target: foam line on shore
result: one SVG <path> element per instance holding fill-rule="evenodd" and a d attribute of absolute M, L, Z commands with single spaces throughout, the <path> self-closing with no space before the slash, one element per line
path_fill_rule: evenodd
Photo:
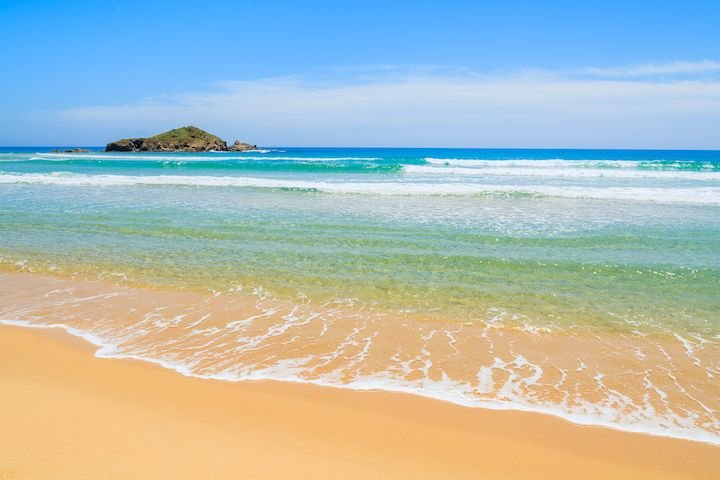
<path fill-rule="evenodd" d="M 214 374 L 206 375 L 194 373 L 187 365 L 144 356 L 119 353 L 117 346 L 94 334 L 59 323 L 43 325 L 36 324 L 23 320 L 0 319 L 0 325 L 42 329 L 60 329 L 97 347 L 95 356 L 101 358 L 127 359 L 138 360 L 158 365 L 186 376 L 203 379 L 234 382 L 247 381 L 275 381 L 301 383 L 360 391 L 382 391 L 415 395 L 473 408 L 482 408 L 492 410 L 508 410 L 530 412 L 555 416 L 579 425 L 608 428 L 629 433 L 642 434 L 700 442 L 720 446 L 720 437 L 703 431 L 697 431 L 692 434 L 660 428 L 653 428 L 641 425 L 628 425 L 605 421 L 596 417 L 565 412 L 559 409 L 508 401 L 470 400 L 459 392 L 450 389 L 442 392 L 420 388 L 383 378 L 362 378 L 347 384 L 335 383 L 324 380 L 304 379 L 297 376 L 279 376 L 260 372 L 242 377 Z"/>

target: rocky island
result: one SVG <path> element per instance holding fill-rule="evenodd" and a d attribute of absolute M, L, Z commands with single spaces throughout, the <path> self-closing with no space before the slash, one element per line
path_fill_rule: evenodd
<path fill-rule="evenodd" d="M 115 142 L 108 143 L 105 152 L 192 152 L 215 151 L 245 151 L 257 149 L 257 146 L 241 142 L 236 140 L 232 145 L 228 146 L 226 142 L 220 138 L 194 126 L 188 126 L 168 131 L 148 138 L 132 138 L 119 140 Z"/>
<path fill-rule="evenodd" d="M 51 153 L 88 153 L 91 151 L 77 147 L 75 148 L 61 150 L 63 149 L 57 149 L 51 150 L 50 154 Z"/>

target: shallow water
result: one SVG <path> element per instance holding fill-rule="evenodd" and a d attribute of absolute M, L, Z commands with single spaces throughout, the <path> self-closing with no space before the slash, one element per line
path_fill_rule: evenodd
<path fill-rule="evenodd" d="M 103 346 L 103 355 L 135 357 L 162 363 L 187 374 L 236 380 L 274 378 L 357 388 L 380 388 L 411 392 L 473 406 L 532 409 L 560 415 L 573 421 L 720 443 L 720 152 L 362 149 L 287 149 L 239 154 L 49 154 L 40 149 L 0 153 L 0 249 L 1 319 L 67 327 Z"/>

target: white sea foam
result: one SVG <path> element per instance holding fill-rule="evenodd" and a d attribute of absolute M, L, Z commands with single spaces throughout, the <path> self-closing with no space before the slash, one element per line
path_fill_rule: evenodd
<path fill-rule="evenodd" d="M 553 159 L 506 159 L 498 160 L 476 159 L 439 158 L 427 157 L 423 159 L 427 164 L 438 165 L 467 167 L 522 167 L 545 168 L 574 166 L 580 168 L 596 168 L 600 167 L 617 168 L 636 168 L 640 163 L 639 161 L 629 160 L 570 160 L 557 158 Z"/>
<path fill-rule="evenodd" d="M 633 170 L 625 168 L 609 169 L 575 168 L 562 165 L 552 168 L 545 167 L 537 168 L 490 166 L 439 166 L 417 165 L 403 165 L 403 172 L 413 174 L 438 175 L 469 175 L 481 177 L 486 176 L 513 177 L 575 178 L 624 178 L 628 179 L 651 178 L 681 180 L 720 180 L 720 172 L 664 170 Z"/>
<path fill-rule="evenodd" d="M 699 187 L 695 188 L 681 187 L 599 187 L 532 185 L 498 185 L 478 183 L 440 182 L 330 182 L 231 176 L 194 176 L 172 175 L 144 176 L 71 174 L 66 172 L 57 172 L 48 174 L 20 174 L 0 173 L 0 184 L 39 184 L 77 187 L 88 186 L 106 187 L 119 186 L 170 186 L 296 189 L 338 194 L 401 195 L 434 195 L 457 196 L 519 194 L 566 198 L 578 198 L 706 205 L 720 205 L 720 187 Z"/>
<path fill-rule="evenodd" d="M 524 411 L 552 415 L 580 425 L 597 426 L 633 433 L 639 433 L 701 442 L 720 446 L 720 437 L 691 425 L 680 428 L 672 428 L 659 421 L 648 423 L 643 416 L 637 417 L 630 412 L 619 420 L 613 402 L 623 399 L 616 398 L 600 404 L 583 401 L 573 408 L 568 408 L 561 405 L 534 404 L 516 392 L 519 386 L 537 381 L 541 372 L 538 366 L 528 363 L 524 357 L 518 355 L 512 362 L 504 362 L 497 359 L 494 365 L 480 370 L 485 383 L 492 382 L 492 370 L 499 369 L 511 373 L 503 387 L 505 394 L 497 399 L 480 398 L 473 394 L 473 388 L 468 383 L 453 381 L 444 376 L 441 380 L 433 380 L 424 375 L 420 380 L 411 381 L 385 375 L 359 376 L 346 383 L 342 382 L 331 375 L 309 379 L 303 377 L 304 366 L 312 357 L 289 359 L 264 368 L 239 367 L 231 372 L 223 371 L 218 373 L 202 374 L 193 371 L 193 365 L 152 356 L 122 353 L 117 344 L 98 335 L 59 323 L 49 324 L 38 324 L 23 320 L 0 319 L 0 325 L 47 329 L 61 329 L 74 336 L 79 337 L 98 347 L 95 356 L 103 358 L 130 359 L 153 363 L 189 377 L 227 381 L 260 381 L 265 380 L 312 384 L 321 386 L 362 391 L 384 391 L 411 394 L 475 408 Z M 530 378 L 521 378 L 513 373 L 512 367 L 528 367 L 534 372 Z M 605 388 L 600 377 L 599 388 Z"/>
<path fill-rule="evenodd" d="M 263 149 L 248 149 L 241 152 L 246 153 L 269 153 L 274 151 L 278 151 L 279 150 Z M 208 150 L 210 151 L 204 152 L 205 153 L 216 153 L 223 154 L 228 152 L 226 151 Z"/>
<path fill-rule="evenodd" d="M 500 168 L 515 167 L 544 168 L 566 168 L 611 170 L 624 169 L 640 169 L 654 171 L 668 171 L 682 170 L 691 165 L 698 166 L 698 162 L 655 160 L 620 160 L 602 159 L 592 160 L 588 159 L 582 160 L 558 159 L 506 159 L 500 160 L 443 158 L 427 157 L 423 159 L 426 164 L 433 165 L 480 168 Z M 711 171 L 717 171 L 717 164 L 706 161 L 701 163 L 702 170 Z"/>
<path fill-rule="evenodd" d="M 451 164 L 447 166 L 403 165 L 403 172 L 411 174 L 442 175 L 493 176 L 563 178 L 609 178 L 632 179 L 648 178 L 665 179 L 700 180 L 720 180 L 720 171 L 695 171 L 655 170 L 620 168 L 612 169 L 582 168 L 564 163 L 550 166 L 546 165 L 537 167 L 503 164 L 499 165 L 485 164 L 463 164 L 463 166 L 455 166 Z"/>
<path fill-rule="evenodd" d="M 371 161 L 380 160 L 380 157 L 311 157 L 289 156 L 268 156 L 248 155 L 237 153 L 228 156 L 225 152 L 209 152 L 217 155 L 210 155 L 164 154 L 160 153 L 154 154 L 129 154 L 107 153 L 84 153 L 76 154 L 54 153 L 37 153 L 30 157 L 29 160 L 56 160 L 60 161 L 72 159 L 109 160 L 144 160 L 167 161 L 199 161 L 216 162 L 224 160 L 276 160 L 314 162 L 339 161 Z M 247 151 L 251 153 L 264 153 L 267 151 Z"/>

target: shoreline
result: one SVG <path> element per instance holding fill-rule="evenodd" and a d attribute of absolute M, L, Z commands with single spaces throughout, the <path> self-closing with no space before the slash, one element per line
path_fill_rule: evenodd
<path fill-rule="evenodd" d="M 412 396 L 465 408 L 504 412 L 517 412 L 549 416 L 577 426 L 609 429 L 624 433 L 695 442 L 716 447 L 720 446 L 720 438 L 705 430 L 677 431 L 650 423 L 623 423 L 604 418 L 602 410 L 596 415 L 581 411 L 575 412 L 540 404 L 526 404 L 521 401 L 466 397 L 460 383 L 433 388 L 423 384 L 404 383 L 391 375 L 380 378 L 369 375 L 359 381 L 336 383 L 321 376 L 307 378 L 288 372 L 260 368 L 239 373 L 207 368 L 203 370 L 174 356 L 172 349 L 155 356 L 143 348 L 132 350 L 122 343 L 123 334 L 113 340 L 91 333 L 93 322 L 102 319 L 128 323 L 119 323 L 113 327 L 137 329 L 137 316 L 147 317 L 147 312 L 162 310 L 168 319 L 181 319 L 189 312 L 184 324 L 173 324 L 167 331 L 183 332 L 201 322 L 213 312 L 218 313 L 218 327 L 230 327 L 225 318 L 252 318 L 258 314 L 247 310 L 243 302 L 237 308 L 229 301 L 218 300 L 211 305 L 205 296 L 189 293 L 112 284 L 102 280 L 80 280 L 53 273 L 4 272 L 0 275 L 9 295 L 1 296 L 10 306 L 18 301 L 28 307 L 16 317 L 7 310 L 0 319 L 0 324 L 49 331 L 60 330 L 90 346 L 95 357 L 140 361 L 189 378 L 227 383 L 274 382 L 337 389 L 353 392 L 377 392 Z M 336 340 L 323 337 L 328 324 L 322 323 L 320 336 L 295 330 L 283 337 L 273 337 L 274 342 L 284 345 L 300 337 L 309 349 L 304 354 L 327 355 L 328 349 L 314 349 L 313 342 L 323 341 L 334 347 Z M 581 347 L 592 352 L 598 345 L 574 335 L 569 344 L 564 336 L 557 342 L 547 340 L 538 352 L 560 352 Z M 521 341 L 539 341 L 533 336 L 528 338 L 508 334 L 503 343 L 516 346 Z M 258 333 L 248 332 L 243 335 L 266 335 L 267 330 L 277 328 L 271 323 L 258 325 Z M 166 337 L 154 336 L 155 345 L 166 344 L 174 348 Z M 457 332 L 451 332 L 449 348 L 460 339 Z M 487 331 L 471 332 L 473 338 L 486 337 Z M 484 345 L 467 344 L 463 346 L 470 352 Z M 13 292 L 19 285 L 25 293 L 19 298 Z M 272 305 L 260 308 L 261 312 L 274 310 Z M 554 363 L 547 366 L 560 369 L 562 364 Z M 166 319 L 159 327 L 166 328 L 170 323 Z M 213 324 L 205 323 L 203 328 L 212 330 Z M 401 338 L 397 334 L 387 339 L 391 341 Z M 582 361 L 578 371 L 588 369 Z M 171 332 L 169 338 L 181 338 Z M 498 348 L 501 343 L 495 342 L 490 345 Z M 273 355 L 282 359 L 282 352 Z M 440 356 L 438 363 L 448 358 Z M 257 344 L 267 348 L 273 345 Z M 304 322 L 312 326 L 317 322 Z M 73 308 L 64 306 L 67 301 Z M 268 356 L 259 358 L 261 363 Z M 173 310 L 165 310 L 169 304 Z M 250 364 L 257 359 L 249 358 Z M 532 351 L 526 348 L 525 355 Z M 193 304 L 201 308 L 190 308 Z"/>
<path fill-rule="evenodd" d="M 182 376 L 198 380 L 226 383 L 265 382 L 305 385 L 320 388 L 337 389 L 363 393 L 379 392 L 393 394 L 414 396 L 433 401 L 445 403 L 464 408 L 504 412 L 518 412 L 552 417 L 579 427 L 584 427 L 608 429 L 628 434 L 647 436 L 699 443 L 720 448 L 720 439 L 713 438 L 708 433 L 708 438 L 683 436 L 672 432 L 659 432 L 641 427 L 634 428 L 593 419 L 589 417 L 578 417 L 561 411 L 545 410 L 540 407 L 527 406 L 522 404 L 494 402 L 483 404 L 474 404 L 442 397 L 420 390 L 400 386 L 374 385 L 364 388 L 352 384 L 346 385 L 319 382 L 308 380 L 303 381 L 278 378 L 256 378 L 240 379 L 222 378 L 215 376 L 203 376 L 186 371 L 183 365 L 177 365 L 154 359 L 137 356 L 122 356 L 104 352 L 104 350 L 114 351 L 115 346 L 93 335 L 62 324 L 44 325 L 33 324 L 26 321 L 0 319 L 0 327 L 7 326 L 18 328 L 46 331 L 51 335 L 56 332 L 69 336 L 91 349 L 95 358 L 139 362 L 163 369 Z"/>
<path fill-rule="evenodd" d="M 467 407 L 407 394 L 375 391 L 365 392 L 275 381 L 227 382 L 184 377 L 143 361 L 97 361 L 92 345 L 59 330 L 31 329 L 4 325 L 0 330 L 0 380 L 3 384 L 3 433 L 0 478 L 113 478 L 171 476 L 179 478 L 245 473 L 254 478 L 281 478 L 299 470 L 314 478 L 368 478 L 440 478 L 476 478 L 479 473 L 504 478 L 575 478 L 580 474 L 592 478 L 631 476 L 635 478 L 711 478 L 720 466 L 716 446 L 671 438 L 627 433 L 600 427 L 579 426 L 553 416 L 519 411 L 497 411 Z M 127 455 L 138 459 L 127 463 Z"/>

